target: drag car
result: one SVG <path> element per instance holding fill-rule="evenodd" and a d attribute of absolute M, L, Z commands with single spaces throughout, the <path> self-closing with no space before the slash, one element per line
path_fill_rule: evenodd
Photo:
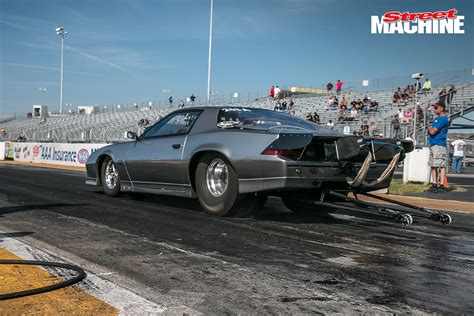
<path fill-rule="evenodd" d="M 97 150 L 89 157 L 86 165 L 87 173 L 86 184 L 101 187 L 107 196 L 116 196 L 123 192 L 144 192 L 197 198 L 204 211 L 212 215 L 223 216 L 242 214 L 261 208 L 269 195 L 281 197 L 286 206 L 294 212 L 319 209 L 311 202 L 320 200 L 324 190 L 347 190 L 355 189 L 359 192 L 368 192 L 389 187 L 395 166 L 404 159 L 405 154 L 413 150 L 412 142 L 392 139 L 366 138 L 361 136 L 345 135 L 317 124 L 284 113 L 257 108 L 235 107 L 191 107 L 174 111 L 139 135 L 128 131 L 128 136 L 132 141 L 110 145 Z"/>

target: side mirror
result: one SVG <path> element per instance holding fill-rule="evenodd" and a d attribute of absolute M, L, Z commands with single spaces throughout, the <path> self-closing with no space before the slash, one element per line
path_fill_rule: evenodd
<path fill-rule="evenodd" d="M 136 140 L 138 139 L 138 135 L 134 132 L 132 131 L 128 131 L 127 134 L 127 138 Z"/>

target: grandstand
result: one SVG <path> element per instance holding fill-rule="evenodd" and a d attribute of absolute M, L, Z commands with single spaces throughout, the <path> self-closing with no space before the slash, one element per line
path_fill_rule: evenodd
<path fill-rule="evenodd" d="M 152 125 L 159 117 L 164 116 L 177 108 L 157 108 L 152 105 L 144 107 L 132 107 L 109 110 L 105 110 L 90 114 L 66 114 L 41 118 L 19 118 L 11 117 L 0 121 L 0 141 L 15 141 L 19 136 L 23 136 L 27 141 L 46 142 L 83 142 L 108 143 L 126 141 L 126 131 L 142 132 L 145 127 L 137 125 L 140 119 L 147 117 Z M 321 125 L 325 125 L 330 119 L 336 124 L 334 128 L 341 131 L 349 129 L 351 133 L 358 130 L 364 121 L 374 121 L 378 132 L 376 136 L 391 136 L 391 130 L 390 119 L 398 112 L 398 107 L 391 104 L 394 89 L 387 90 L 361 91 L 347 90 L 340 94 L 352 100 L 368 96 L 377 101 L 379 105 L 377 111 L 366 114 L 362 113 L 353 121 L 338 122 L 339 110 L 325 110 L 324 105 L 329 98 L 329 94 L 294 96 L 295 104 L 295 115 L 304 118 L 306 114 L 315 112 L 319 113 Z M 474 110 L 474 83 L 469 83 L 458 87 L 457 93 L 448 109 L 451 121 Z M 424 112 L 425 117 L 424 122 L 431 122 L 429 105 L 438 100 L 438 92 L 444 85 L 433 86 L 433 93 L 418 94 L 418 101 Z M 225 102 L 212 105 L 235 106 L 245 106 L 269 109 L 274 109 L 275 101 L 267 97 L 241 102 Z M 402 124 L 404 136 L 412 129 L 413 123 Z M 417 137 L 418 144 L 423 144 L 425 140 L 424 132 Z M 402 109 L 413 108 L 414 101 L 412 101 Z M 196 102 L 187 104 L 187 106 L 202 105 Z M 418 124 L 417 129 L 424 129 L 423 124 Z"/>

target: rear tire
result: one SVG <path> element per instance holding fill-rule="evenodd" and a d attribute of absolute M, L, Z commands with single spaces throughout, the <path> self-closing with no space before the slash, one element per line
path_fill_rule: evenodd
<path fill-rule="evenodd" d="M 120 193 L 120 177 L 116 168 L 114 161 L 110 158 L 105 158 L 101 166 L 101 183 L 105 194 L 112 197 L 118 196 Z"/>
<path fill-rule="evenodd" d="M 259 206 L 262 207 L 266 200 L 266 196 L 260 195 L 254 193 L 246 194 L 239 194 L 239 187 L 237 175 L 232 166 L 225 157 L 212 153 L 202 155 L 199 161 L 195 172 L 196 190 L 199 202 L 206 213 L 210 215 L 223 217 L 224 216 L 240 216 L 247 215 L 256 210 Z"/>

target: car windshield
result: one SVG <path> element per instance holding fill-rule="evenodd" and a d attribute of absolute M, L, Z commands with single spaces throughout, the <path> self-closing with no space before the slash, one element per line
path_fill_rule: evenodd
<path fill-rule="evenodd" d="M 326 129 L 319 125 L 291 115 L 270 110 L 251 108 L 234 108 L 230 107 L 228 108 L 222 108 L 219 112 L 217 122 L 217 126 L 221 128 L 246 128 L 270 130 L 281 129 L 308 130 L 317 131 Z"/>

